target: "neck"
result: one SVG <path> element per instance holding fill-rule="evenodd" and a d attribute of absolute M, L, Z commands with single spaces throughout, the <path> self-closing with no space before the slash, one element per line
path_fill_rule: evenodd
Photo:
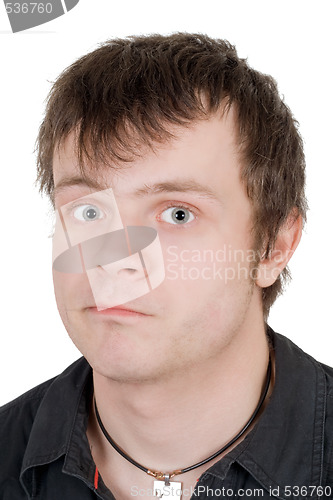
<path fill-rule="evenodd" d="M 265 385 L 269 353 L 264 326 L 236 336 L 220 355 L 202 364 L 198 364 L 191 369 L 168 378 L 140 383 L 120 383 L 109 379 L 94 371 L 94 385 L 96 401 L 103 424 L 114 441 L 129 455 L 135 460 L 148 468 L 165 472 L 187 467 L 208 457 L 233 438 L 244 426 L 255 410 Z M 104 448 L 103 457 L 120 459 L 99 430 L 100 446 Z"/>

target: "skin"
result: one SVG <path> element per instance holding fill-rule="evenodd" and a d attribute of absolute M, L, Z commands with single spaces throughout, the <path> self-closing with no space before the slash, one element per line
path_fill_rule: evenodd
<path fill-rule="evenodd" d="M 54 271 L 55 292 L 60 315 L 71 338 L 93 368 L 95 397 L 103 423 L 115 441 L 133 458 L 149 468 L 166 472 L 191 465 L 207 457 L 228 442 L 245 424 L 256 407 L 265 381 L 269 352 L 262 309 L 261 288 L 272 284 L 289 260 L 299 241 L 301 233 L 301 220 L 290 222 L 280 231 L 272 258 L 260 261 L 256 282 L 250 277 L 251 263 L 244 258 L 253 247 L 251 205 L 240 177 L 241 169 L 233 115 L 232 111 L 222 117 L 218 116 L 193 124 L 190 128 L 177 130 L 177 139 L 142 156 L 120 171 L 102 168 L 98 176 L 91 174 L 101 189 L 112 188 L 123 224 L 151 226 L 157 230 L 164 258 L 166 273 L 164 282 L 147 294 L 129 302 L 125 305 L 146 315 L 133 318 L 96 314 L 91 308 L 95 305 L 86 275 L 68 275 Z M 94 459 L 104 480 L 118 499 L 129 498 L 131 485 L 150 489 L 154 480 L 124 460 L 109 444 L 99 430 L 92 409 L 87 433 Z M 69 137 L 54 158 L 55 200 L 56 208 L 97 190 L 81 183 L 57 189 L 68 177 L 80 175 L 74 153 L 73 136 Z M 215 263 L 224 275 L 232 270 L 233 279 L 204 279 L 203 267 L 211 269 L 213 262 L 183 262 L 196 251 L 212 250 L 214 254 L 221 248 L 237 249 L 236 257 Z M 195 192 L 178 191 L 137 195 L 136 191 L 148 184 L 174 181 L 182 184 L 190 179 L 205 186 L 214 194 L 214 198 Z M 195 215 L 185 224 L 171 224 L 169 205 L 176 206 L 185 205 Z M 179 477 L 184 488 L 194 486 L 196 480 L 212 463 Z M 181 264 L 197 269 L 197 279 L 183 279 Z M 124 279 L 131 279 L 129 272 L 123 269 Z"/>

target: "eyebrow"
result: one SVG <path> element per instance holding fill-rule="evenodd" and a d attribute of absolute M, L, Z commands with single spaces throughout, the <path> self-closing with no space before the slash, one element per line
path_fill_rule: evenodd
<path fill-rule="evenodd" d="M 58 195 L 62 191 L 69 188 L 76 186 L 86 187 L 100 191 L 108 188 L 95 180 L 90 178 L 85 178 L 78 176 L 68 176 L 61 179 L 57 184 L 54 189 L 54 197 Z"/>
<path fill-rule="evenodd" d="M 137 189 L 133 194 L 139 197 L 146 196 L 150 194 L 156 194 L 172 192 L 191 192 L 199 194 L 203 197 L 212 199 L 220 201 L 216 194 L 212 189 L 207 186 L 203 185 L 192 179 L 180 179 L 182 180 L 169 181 L 152 184 L 144 184 L 144 187 Z"/>
<path fill-rule="evenodd" d="M 144 197 L 150 195 L 174 192 L 186 192 L 199 194 L 201 197 L 220 201 L 216 193 L 209 187 L 198 182 L 193 179 L 179 179 L 181 180 L 167 181 L 151 184 L 145 183 L 142 187 L 135 190 L 132 194 L 137 197 Z M 78 176 L 68 176 L 70 177 L 65 177 L 58 182 L 54 189 L 54 197 L 62 191 L 70 187 L 79 186 L 86 187 L 97 190 L 101 190 L 108 189 L 108 187 L 91 178 L 85 178 Z"/>

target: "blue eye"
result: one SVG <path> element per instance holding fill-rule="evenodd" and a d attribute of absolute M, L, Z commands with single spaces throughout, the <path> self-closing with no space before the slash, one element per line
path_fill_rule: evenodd
<path fill-rule="evenodd" d="M 165 222 L 178 225 L 185 224 L 188 222 L 190 222 L 194 219 L 194 215 L 191 212 L 191 211 L 184 207 L 178 206 L 174 206 L 176 207 L 170 207 L 163 211 L 161 217 Z"/>
<path fill-rule="evenodd" d="M 102 215 L 98 207 L 92 205 L 86 204 L 88 205 L 83 205 L 76 207 L 76 208 L 73 214 L 76 219 L 83 221 L 92 222 L 102 218 Z"/>

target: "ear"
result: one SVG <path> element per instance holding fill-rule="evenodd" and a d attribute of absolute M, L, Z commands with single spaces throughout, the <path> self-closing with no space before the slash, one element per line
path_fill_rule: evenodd
<path fill-rule="evenodd" d="M 286 221 L 280 229 L 273 249 L 272 249 L 268 258 L 264 258 L 259 262 L 256 283 L 259 287 L 264 288 L 271 286 L 276 280 L 288 263 L 299 243 L 302 235 L 303 221 L 301 216 L 294 210 L 290 212 L 290 213 Z"/>

